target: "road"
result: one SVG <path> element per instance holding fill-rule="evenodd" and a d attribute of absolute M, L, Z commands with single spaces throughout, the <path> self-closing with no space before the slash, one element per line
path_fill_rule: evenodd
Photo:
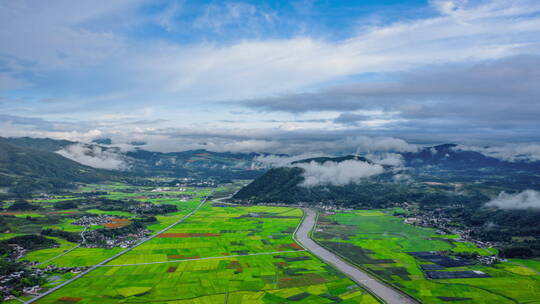
<path fill-rule="evenodd" d="M 83 244 L 85 243 L 85 239 L 84 234 L 88 228 L 88 226 L 85 226 L 84 230 L 80 233 L 82 239 L 81 243 L 70 249 L 65 251 L 54 257 L 50 259 L 40 263 L 36 264 L 37 265 L 41 265 L 46 264 L 60 257 L 65 255 L 74 250 L 78 248 Z"/>
<path fill-rule="evenodd" d="M 379 281 L 366 272 L 359 269 L 353 266 L 335 254 L 324 248 L 310 238 L 310 232 L 315 227 L 316 221 L 316 212 L 310 209 L 304 209 L 305 215 L 304 220 L 297 230 L 295 240 L 303 246 L 307 250 L 325 262 L 333 266 L 348 276 L 361 286 L 369 290 L 388 304 L 417 304 L 417 302 L 395 289 Z"/>
<path fill-rule="evenodd" d="M 25 302 L 26 303 L 33 303 L 42 298 L 52 293 L 85 275 L 99 267 L 100 267 L 117 258 L 137 247 L 163 233 L 178 224 L 182 222 L 188 218 L 201 208 L 206 202 L 208 199 L 208 197 L 213 194 L 211 193 L 205 197 L 197 207 L 188 214 L 172 224 L 152 235 L 148 237 L 143 239 L 132 247 L 128 248 L 113 256 L 91 267 L 59 285 Z"/>

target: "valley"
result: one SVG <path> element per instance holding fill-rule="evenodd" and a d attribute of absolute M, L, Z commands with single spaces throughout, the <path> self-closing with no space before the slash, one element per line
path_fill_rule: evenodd
<path fill-rule="evenodd" d="M 396 165 L 382 165 L 362 156 L 322 157 L 299 160 L 277 167 L 263 167 L 260 156 L 196 151 L 168 154 L 137 152 L 145 156 L 146 171 L 116 171 L 87 168 L 50 151 L 66 142 L 25 140 L 7 142 L 3 173 L 12 176 L 15 183 L 0 195 L 2 199 L 0 218 L 2 260 L 0 278 L 2 295 L 7 303 L 389 303 L 536 303 L 540 293 L 540 251 L 536 209 L 508 209 L 489 206 L 487 201 L 504 191 L 518 195 L 534 195 L 538 185 L 534 178 L 537 164 L 502 162 L 476 153 L 464 152 L 451 145 L 442 145 L 393 156 L 402 161 Z M 164 158 L 185 156 L 179 164 L 169 161 L 164 175 L 147 176 L 152 172 L 165 172 Z M 44 156 L 44 167 L 22 158 L 20 154 Z M 52 179 L 62 180 L 62 186 L 42 187 Z M 191 168 L 192 173 L 174 171 L 178 166 Z M 28 191 L 18 185 L 28 179 Z M 68 175 L 56 174 L 64 166 Z M 16 167 L 25 169 L 15 175 Z M 254 173 L 256 179 L 244 179 Z M 405 174 L 406 180 L 395 180 Z"/>

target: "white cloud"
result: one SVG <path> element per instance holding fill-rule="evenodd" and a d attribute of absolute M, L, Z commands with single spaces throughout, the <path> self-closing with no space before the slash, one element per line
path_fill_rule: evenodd
<path fill-rule="evenodd" d="M 328 161 L 321 164 L 313 161 L 309 163 L 305 163 L 295 164 L 294 166 L 304 169 L 303 175 L 304 179 L 302 186 L 309 187 L 324 185 L 330 185 L 341 186 L 353 183 L 358 183 L 363 179 L 371 176 L 380 174 L 384 172 L 383 166 L 376 164 L 372 164 L 365 162 L 353 160 L 345 160 L 347 161 L 338 162 Z"/>
<path fill-rule="evenodd" d="M 394 182 L 397 183 L 410 183 L 414 181 L 412 177 L 410 175 L 401 173 L 400 174 L 396 174 L 392 177 Z"/>
<path fill-rule="evenodd" d="M 65 157 L 85 165 L 97 168 L 113 170 L 126 170 L 130 167 L 123 155 L 114 149 L 105 149 L 96 145 L 74 144 L 56 152 Z"/>
<path fill-rule="evenodd" d="M 400 167 L 403 165 L 404 161 L 403 157 L 399 154 L 395 153 L 373 153 L 364 155 L 366 158 L 377 164 L 391 166 L 396 167 Z"/>
<path fill-rule="evenodd" d="M 349 145 L 357 145 L 357 153 L 366 152 L 366 153 L 377 152 L 386 152 L 390 151 L 395 152 L 415 152 L 419 149 L 417 145 L 407 143 L 405 140 L 397 138 L 389 137 L 378 137 L 359 136 L 351 137 L 346 139 Z"/>
<path fill-rule="evenodd" d="M 467 0 L 431 0 L 430 3 L 432 6 L 442 14 L 447 15 L 451 15 L 460 12 L 465 6 L 468 2 Z"/>
<path fill-rule="evenodd" d="M 485 147 L 471 146 L 460 145 L 456 147 L 456 149 L 463 150 L 475 151 L 483 154 L 487 156 L 495 158 L 506 161 L 515 162 L 525 162 L 540 161 L 540 144 L 536 143 L 515 143 L 513 144 L 509 144 L 498 146 Z"/>
<path fill-rule="evenodd" d="M 290 165 L 292 162 L 311 158 L 325 156 L 325 154 L 321 153 L 306 153 L 290 156 L 268 155 L 261 155 L 254 158 L 254 162 L 257 167 L 281 167 Z"/>
<path fill-rule="evenodd" d="M 89 3 L 79 1 L 55 0 L 44 2 L 23 0 L 21 1 L 0 1 L 0 28 L 9 29 L 4 31 L 0 31 L 0 52 L 8 58 L 8 65 L 17 72 L 26 71 L 43 71 L 47 69 L 53 69 L 91 65 L 114 54 L 123 47 L 123 37 L 119 37 L 109 30 L 87 30 L 83 25 L 112 14 L 128 14 L 137 2 L 124 0 L 114 1 L 97 0 Z"/>
<path fill-rule="evenodd" d="M 401 71 L 426 65 L 501 58 L 519 53 L 524 47 L 538 45 L 537 37 L 540 32 L 540 18 L 532 13 L 540 11 L 540 4 L 536 1 L 521 1 L 513 2 L 496 0 L 484 5 L 455 4 L 459 1 L 446 1 L 440 5 L 448 10 L 460 10 L 459 19 L 452 14 L 374 27 L 342 41 L 329 41 L 312 37 L 300 36 L 287 39 L 251 39 L 225 45 L 209 43 L 188 46 L 166 43 L 148 49 L 134 60 L 129 59 L 155 85 L 172 92 L 181 93 L 200 100 L 222 100 L 252 98 L 285 93 L 295 90 L 308 90 L 314 85 L 345 76 L 357 74 Z"/>
<path fill-rule="evenodd" d="M 87 3 L 77 1 L 55 0 L 46 3 L 23 1 L 7 1 L 0 3 L 0 27 L 11 29 L 0 33 L 0 41 L 10 41 L 0 44 L 0 52 L 9 58 L 7 73 L 16 80 L 26 70 L 40 71 L 41 79 L 50 78 L 49 72 L 68 67 L 80 69 L 92 75 L 92 85 L 97 87 L 93 92 L 105 89 L 113 98 L 99 103 L 105 108 L 117 106 L 121 108 L 127 103 L 150 103 L 163 106 L 273 96 L 299 91 L 306 92 L 348 76 L 369 73 L 397 72 L 437 64 L 499 58 L 522 52 L 537 52 L 540 29 L 540 2 L 531 0 L 507 1 L 432 1 L 432 5 L 444 14 L 428 18 L 408 20 L 369 28 L 342 40 L 331 40 L 312 36 L 300 35 L 284 38 L 245 38 L 224 43 L 211 40 L 182 43 L 172 40 L 139 41 L 140 37 L 129 37 L 122 27 L 110 21 L 125 14 L 134 23 L 147 18 L 133 15 L 139 1 L 102 1 Z M 230 16 L 232 21 L 252 15 L 263 17 L 261 9 L 233 2 L 213 11 Z M 175 27 L 174 12 L 177 8 L 172 5 L 163 12 L 158 21 L 165 29 Z M 384 125 L 396 121 L 377 118 L 361 124 Z M 68 88 L 59 83 L 56 91 L 68 91 L 78 84 L 70 82 Z M 99 108 L 89 96 L 84 102 L 88 108 Z M 88 79 L 83 77 L 84 87 L 88 86 Z M 24 79 L 25 83 L 33 84 L 31 79 Z M 100 91 L 96 96 L 106 94 Z M 460 14 L 447 14 L 456 11 Z"/>
<path fill-rule="evenodd" d="M 526 190 L 519 193 L 513 194 L 509 194 L 503 191 L 499 195 L 488 202 L 485 206 L 493 207 L 497 207 L 501 209 L 540 209 L 540 192 L 533 190 Z"/>
<path fill-rule="evenodd" d="M 174 1 L 164 9 L 157 17 L 157 23 L 168 31 L 172 31 L 176 28 L 176 24 L 175 20 L 178 16 L 179 12 L 182 8 L 183 3 L 184 4 L 183 0 L 182 2 L 176 1 Z"/>

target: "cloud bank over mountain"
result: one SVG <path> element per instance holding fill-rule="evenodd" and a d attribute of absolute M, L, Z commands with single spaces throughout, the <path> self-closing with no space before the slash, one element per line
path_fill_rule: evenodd
<path fill-rule="evenodd" d="M 129 165 L 124 156 L 113 149 L 112 150 L 108 150 L 96 145 L 88 145 L 79 143 L 77 144 L 70 145 L 61 150 L 57 151 L 57 153 L 65 157 L 85 165 L 96 168 L 114 170 L 125 170 L 129 169 Z"/>
<path fill-rule="evenodd" d="M 477 147 L 479 146 L 465 146 L 461 145 L 456 148 L 462 150 L 476 151 L 485 155 L 491 157 L 506 161 L 515 162 L 529 162 L 540 161 L 540 144 L 534 143 L 518 143 L 514 144 L 508 144 L 497 146 Z"/>
<path fill-rule="evenodd" d="M 502 209 L 514 209 L 518 210 L 523 209 L 540 209 L 540 192 L 533 190 L 525 190 L 518 193 L 513 194 L 509 194 L 505 192 L 501 192 L 498 196 L 489 201 L 486 206 L 492 207 L 496 207 Z"/>
<path fill-rule="evenodd" d="M 328 161 L 321 164 L 313 161 L 308 163 L 303 163 L 295 164 L 294 166 L 304 169 L 303 176 L 305 181 L 300 185 L 307 187 L 322 186 L 326 185 L 341 186 L 353 183 L 357 183 L 365 178 L 383 173 L 384 169 L 381 165 L 375 164 L 371 164 L 367 162 L 352 160 L 345 160 L 347 161 L 338 162 Z"/>

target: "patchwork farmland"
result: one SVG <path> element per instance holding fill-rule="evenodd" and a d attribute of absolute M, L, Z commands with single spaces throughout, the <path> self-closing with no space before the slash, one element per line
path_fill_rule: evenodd
<path fill-rule="evenodd" d="M 294 208 L 272 207 L 242 207 L 207 204 L 183 222 L 60 289 L 40 300 L 39 303 L 250 303 L 276 303 L 293 302 L 316 303 L 380 303 L 374 297 L 342 274 L 320 261 L 294 242 L 292 234 L 302 218 L 302 210 Z M 55 261 L 72 265 L 79 263 L 91 264 L 112 255 L 115 250 L 102 255 L 91 253 L 87 261 L 81 257 L 83 252 L 108 249 L 88 248 L 79 248 Z M 159 227 L 165 227 L 166 222 L 160 222 Z"/>
<path fill-rule="evenodd" d="M 120 184 L 116 185 L 90 185 L 81 195 L 37 202 L 42 208 L 38 211 L 13 214 L 13 221 L 30 217 L 34 219 L 5 237 L 16 237 L 21 232 L 32 232 L 38 222 L 48 229 L 80 235 L 97 230 L 118 230 L 144 218 L 126 208 L 116 210 L 102 204 L 84 203 L 76 208 L 58 211 L 53 204 L 83 198 L 86 192 L 106 188 L 108 193 L 101 196 L 110 199 L 157 205 L 175 205 L 177 210 L 153 216 L 154 220 L 145 225 L 149 235 L 157 236 L 96 268 L 59 289 L 39 299 L 37 303 L 331 303 L 379 303 L 378 299 L 343 274 L 303 249 L 293 238 L 293 233 L 302 220 L 303 210 L 294 207 L 240 206 L 209 201 L 192 214 L 205 197 L 216 190 L 208 188 L 187 188 L 180 192 L 168 191 L 162 192 Z M 488 256 L 497 252 L 492 249 L 479 248 L 470 243 L 459 241 L 456 235 L 439 235 L 434 230 L 406 224 L 390 210 L 362 210 L 320 215 L 313 235 L 317 242 L 362 269 L 424 303 L 537 303 L 540 281 L 540 262 L 533 260 L 512 260 L 488 266 L 457 258 L 458 254 Z M 58 243 L 57 247 L 30 251 L 20 259 L 39 263 L 35 267 L 79 267 L 83 271 L 124 251 L 126 247 L 113 246 L 109 248 L 86 246 L 59 237 L 47 236 Z M 43 287 L 53 288 L 77 275 L 77 270 L 53 272 Z M 110 222 L 101 224 L 77 225 L 77 221 L 92 216 L 110 216 Z M 30 294 L 20 297 L 26 301 L 33 299 Z M 217 189 L 230 195 L 230 188 Z M 191 215 L 179 224 L 173 225 L 188 214 Z M 170 225 L 168 230 L 155 234 Z"/>
<path fill-rule="evenodd" d="M 403 219 L 392 215 L 394 210 L 361 210 L 320 216 L 314 236 L 319 243 L 352 263 L 425 303 L 448 303 L 452 302 L 465 303 L 540 303 L 540 274 L 537 270 L 540 262 L 532 260 L 511 260 L 487 266 L 457 258 L 464 253 L 483 255 L 492 255 L 492 251 L 477 247 L 470 243 L 456 241 L 454 235 L 437 235 L 434 229 L 418 227 L 403 223 Z"/>

